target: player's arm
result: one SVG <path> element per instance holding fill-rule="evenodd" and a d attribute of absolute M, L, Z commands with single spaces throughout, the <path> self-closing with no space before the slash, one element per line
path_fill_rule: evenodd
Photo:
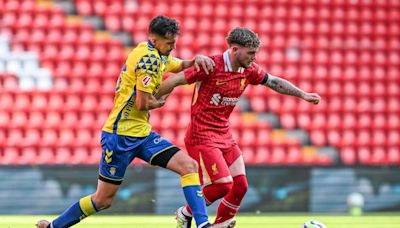
<path fill-rule="evenodd" d="M 181 71 L 180 73 L 174 74 L 166 79 L 166 80 L 162 82 L 159 90 L 157 94 L 155 95 L 157 99 L 160 99 L 165 100 L 175 87 L 188 84 L 184 71 Z"/>
<path fill-rule="evenodd" d="M 286 80 L 270 74 L 266 74 L 265 76 L 264 85 L 282 94 L 284 94 L 298 97 L 303 99 L 309 102 L 314 104 L 318 104 L 320 100 L 321 99 L 319 95 L 315 93 L 308 93 L 302 90 Z"/>
<path fill-rule="evenodd" d="M 193 58 L 194 59 L 188 60 L 182 60 L 180 67 L 175 71 L 175 73 L 179 72 L 193 66 L 195 67 L 197 71 L 200 71 L 200 67 L 201 68 L 206 72 L 204 73 L 208 74 L 211 72 L 213 72 L 215 64 L 213 60 L 210 57 L 202 55 L 198 55 Z"/>
<path fill-rule="evenodd" d="M 150 93 L 138 90 L 137 89 L 136 100 L 136 106 L 138 110 L 143 110 L 141 111 L 148 110 L 149 110 L 161 107 L 164 105 L 165 101 L 165 99 L 158 99 Z"/>

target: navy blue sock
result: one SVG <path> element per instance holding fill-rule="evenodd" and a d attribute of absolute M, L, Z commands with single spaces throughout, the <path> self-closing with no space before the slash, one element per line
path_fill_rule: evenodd
<path fill-rule="evenodd" d="M 66 210 L 57 218 L 51 223 L 52 227 L 55 228 L 60 228 L 69 227 L 79 222 L 83 219 L 92 214 L 96 213 L 98 210 L 95 205 L 93 201 L 91 199 L 91 195 L 90 195 L 81 199 L 77 202 L 72 205 Z"/>
<path fill-rule="evenodd" d="M 201 227 L 204 225 L 209 223 L 208 220 L 206 205 L 201 188 L 199 178 L 197 173 L 192 173 L 181 177 L 181 182 L 183 190 L 186 200 L 190 207 L 192 211 L 193 216 L 196 222 L 197 227 Z"/>

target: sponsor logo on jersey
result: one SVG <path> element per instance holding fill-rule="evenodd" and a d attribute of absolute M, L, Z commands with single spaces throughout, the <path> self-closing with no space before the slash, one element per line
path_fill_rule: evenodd
<path fill-rule="evenodd" d="M 217 106 L 219 105 L 221 99 L 221 95 L 217 93 L 218 94 L 213 94 L 212 98 L 211 99 L 210 104 L 213 104 Z"/>
<path fill-rule="evenodd" d="M 227 97 L 223 97 L 221 104 L 221 105 L 228 106 L 235 106 L 239 99 L 235 97 L 233 98 Z"/>
<path fill-rule="evenodd" d="M 222 96 L 218 93 L 215 94 L 214 93 L 211 99 L 210 104 L 213 104 L 217 106 L 219 105 L 228 106 L 235 106 L 239 99 L 240 98 L 232 97 L 220 97 Z"/>

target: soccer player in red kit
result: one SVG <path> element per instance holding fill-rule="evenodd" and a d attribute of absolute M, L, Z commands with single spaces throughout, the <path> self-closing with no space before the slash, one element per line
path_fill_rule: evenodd
<path fill-rule="evenodd" d="M 317 105 L 321 97 L 315 93 L 308 93 L 298 88 L 286 80 L 267 73 L 254 62 L 256 54 L 259 50 L 260 42 L 257 34 L 246 28 L 235 28 L 228 34 L 227 41 L 229 49 L 220 55 L 211 56 L 215 63 L 214 71 L 208 75 L 202 70 L 198 71 L 194 68 L 190 68 L 167 79 L 162 83 L 158 96 L 167 96 L 175 87 L 180 85 L 196 83 L 191 110 L 191 121 L 186 133 L 185 142 L 188 154 L 199 163 L 199 172 L 203 187 L 203 193 L 208 205 L 219 199 L 223 198 L 218 208 L 214 226 L 219 227 L 235 227 L 234 217 L 237 213 L 248 186 L 245 174 L 245 167 L 242 152 L 233 138 L 229 128 L 229 117 L 241 95 L 249 84 L 256 85 L 260 84 L 270 88 L 280 93 L 295 96 Z M 191 227 L 191 211 L 188 205 L 177 209 L 177 227 Z"/>

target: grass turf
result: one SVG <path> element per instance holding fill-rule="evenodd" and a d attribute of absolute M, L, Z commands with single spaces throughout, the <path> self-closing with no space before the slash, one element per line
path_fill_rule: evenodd
<path fill-rule="evenodd" d="M 369 214 L 357 217 L 353 217 L 344 215 L 328 215 L 294 214 L 289 213 L 287 214 L 272 214 L 250 215 L 241 215 L 237 216 L 237 228 L 300 228 L 303 222 L 310 220 L 317 220 L 323 223 L 329 228 L 400 228 L 400 214 Z M 134 216 L 110 216 L 98 215 L 87 218 L 75 227 L 88 228 L 112 228 L 116 227 L 123 228 L 170 228 L 175 227 L 175 221 L 173 216 L 140 215 Z M 54 216 L 17 216 L 0 215 L 0 228 L 22 228 L 33 227 L 37 220 L 44 218 L 53 220 Z"/>

